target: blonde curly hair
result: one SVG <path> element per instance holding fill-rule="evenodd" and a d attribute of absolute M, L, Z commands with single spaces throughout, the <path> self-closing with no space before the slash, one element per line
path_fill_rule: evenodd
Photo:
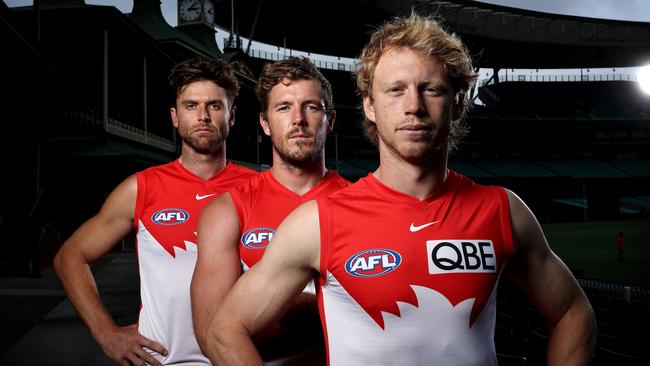
<path fill-rule="evenodd" d="M 371 36 L 370 40 L 363 50 L 360 56 L 356 73 L 357 89 L 362 98 L 370 97 L 375 69 L 382 55 L 389 50 L 398 47 L 405 47 L 420 52 L 424 55 L 435 57 L 443 63 L 451 80 L 453 91 L 459 104 L 457 118 L 452 122 L 449 138 L 449 150 L 456 148 L 458 143 L 468 132 L 467 126 L 463 123 L 463 119 L 470 105 L 468 91 L 478 77 L 472 65 L 472 61 L 467 49 L 458 36 L 445 30 L 440 23 L 430 16 L 423 16 L 413 13 L 408 17 L 397 17 L 380 26 Z M 364 131 L 369 140 L 376 144 L 378 140 L 376 124 L 365 117 L 364 126 Z"/>

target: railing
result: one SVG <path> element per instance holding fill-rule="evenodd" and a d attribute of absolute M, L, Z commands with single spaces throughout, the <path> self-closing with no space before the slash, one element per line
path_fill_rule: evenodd
<path fill-rule="evenodd" d="M 251 49 L 249 53 L 251 57 L 269 60 L 274 61 L 282 60 L 287 58 L 293 55 L 297 56 L 299 55 L 304 56 L 309 58 L 309 55 L 305 55 L 299 52 L 289 52 L 288 54 L 285 52 L 275 52 L 255 49 Z M 310 58 L 313 63 L 319 68 L 335 70 L 352 72 L 356 70 L 356 65 L 342 62 L 330 61 L 322 60 L 314 58 Z"/>
<path fill-rule="evenodd" d="M 107 132 L 130 140 L 135 141 L 162 149 L 167 151 L 174 152 L 176 151 L 176 147 L 173 141 L 150 133 L 138 128 L 108 117 L 106 128 Z"/>
<path fill-rule="evenodd" d="M 590 298 L 600 298 L 608 300 L 621 301 L 628 303 L 640 303 L 650 305 L 650 288 L 640 287 L 593 279 L 579 278 L 578 282 Z"/>
<path fill-rule="evenodd" d="M 170 140 L 148 132 L 144 130 L 109 117 L 105 127 L 105 131 L 111 134 L 125 138 L 129 140 L 139 142 L 147 145 L 156 147 L 166 151 L 175 152 L 176 148 L 174 141 Z M 83 123 L 90 126 L 99 127 L 103 125 L 101 117 L 91 113 L 79 112 L 68 112 L 66 115 L 72 119 Z"/>
<path fill-rule="evenodd" d="M 502 69 L 497 72 L 499 81 L 518 82 L 577 82 L 600 81 L 637 81 L 638 68 L 604 68 L 590 69 L 586 68 L 578 69 Z M 357 71 L 358 59 L 313 53 L 267 44 L 253 40 L 247 54 L 251 57 L 273 61 L 283 60 L 290 56 L 304 56 L 308 58 L 319 68 L 352 72 Z M 234 41 L 230 38 L 230 33 L 227 29 L 216 27 L 219 35 L 223 37 L 222 41 L 223 47 L 238 47 L 244 49 L 248 48 L 248 39 L 241 37 Z M 483 86 L 494 82 L 492 69 L 479 69 L 478 85 Z"/>
<path fill-rule="evenodd" d="M 603 72 L 589 72 L 584 69 L 566 70 L 556 73 L 551 70 L 543 70 L 515 69 L 511 71 L 499 70 L 498 77 L 499 82 L 586 82 L 609 81 L 638 81 L 638 75 L 632 72 L 620 72 L 612 71 L 607 73 Z M 479 76 L 478 85 L 482 87 L 486 85 L 493 84 L 495 80 L 492 73 L 488 73 L 479 71 Z"/>

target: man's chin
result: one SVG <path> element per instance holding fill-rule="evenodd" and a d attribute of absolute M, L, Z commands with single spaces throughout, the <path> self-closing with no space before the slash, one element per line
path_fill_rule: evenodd
<path fill-rule="evenodd" d="M 293 152 L 286 154 L 281 155 L 284 160 L 295 166 L 306 166 L 311 164 L 315 162 L 318 158 L 318 154 L 314 154 L 312 150 L 307 151 Z"/>
<path fill-rule="evenodd" d="M 224 141 L 219 139 L 209 139 L 211 140 L 203 139 L 199 139 L 191 141 L 186 141 L 186 144 L 190 146 L 195 152 L 202 154 L 213 154 L 221 149 L 224 145 Z"/>

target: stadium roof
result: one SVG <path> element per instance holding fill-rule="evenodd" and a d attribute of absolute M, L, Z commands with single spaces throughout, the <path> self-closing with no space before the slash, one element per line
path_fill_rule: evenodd
<path fill-rule="evenodd" d="M 236 31 L 243 37 L 250 37 L 263 42 L 305 51 L 349 57 L 356 57 L 374 27 L 396 14 L 407 14 L 413 9 L 422 14 L 430 14 L 440 16 L 451 30 L 461 35 L 479 67 L 514 68 L 544 68 L 615 67 L 639 66 L 650 62 L 650 23 L 610 20 L 552 14 L 462 0 L 438 1 L 430 0 L 333 0 L 322 2 L 322 6 L 313 11 L 306 9 L 302 2 L 293 0 L 278 0 L 271 2 L 256 0 L 239 0 L 235 6 Z M 217 23 L 226 28 L 231 29 L 231 15 L 230 2 L 220 1 L 217 5 Z"/>

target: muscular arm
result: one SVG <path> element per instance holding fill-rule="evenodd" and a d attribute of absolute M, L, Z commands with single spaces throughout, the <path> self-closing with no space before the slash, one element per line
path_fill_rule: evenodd
<path fill-rule="evenodd" d="M 550 324 L 550 335 L 547 354 L 548 365 L 586 365 L 590 362 L 595 344 L 595 320 L 593 311 L 585 295 L 566 266 L 549 248 L 540 226 L 530 210 L 514 193 L 508 191 L 514 240 L 516 249 L 515 255 L 507 267 L 507 274 L 510 279 L 526 292 L 531 301 Z"/>
<path fill-rule="evenodd" d="M 209 328 L 209 324 L 224 298 L 239 277 L 241 270 L 238 244 L 240 233 L 239 221 L 236 209 L 229 194 L 227 193 L 212 201 L 203 209 L 198 226 L 198 257 L 192 280 L 191 288 L 192 314 L 195 332 L 199 344 L 202 350 L 206 352 L 206 334 Z"/>
<path fill-rule="evenodd" d="M 107 198 L 99 213 L 81 225 L 63 245 L 54 260 L 55 269 L 72 304 L 88 327 L 92 336 L 99 344 L 106 355 L 122 365 L 126 365 L 130 362 L 140 364 L 142 358 L 153 365 L 162 365 L 141 348 L 146 347 L 166 355 L 166 350 L 160 345 L 139 335 L 135 326 L 121 328 L 117 325 L 101 302 L 94 278 L 88 265 L 106 254 L 114 245 L 131 231 L 137 191 L 137 181 L 135 176 L 131 176 L 119 185 Z"/>
<path fill-rule="evenodd" d="M 262 361 L 252 341 L 252 336 L 279 319 L 313 276 L 319 265 L 320 234 L 317 205 L 313 200 L 298 208 L 285 219 L 278 229 L 262 260 L 240 278 L 225 299 L 211 323 L 207 335 L 207 355 L 215 365 L 260 365 Z"/>

